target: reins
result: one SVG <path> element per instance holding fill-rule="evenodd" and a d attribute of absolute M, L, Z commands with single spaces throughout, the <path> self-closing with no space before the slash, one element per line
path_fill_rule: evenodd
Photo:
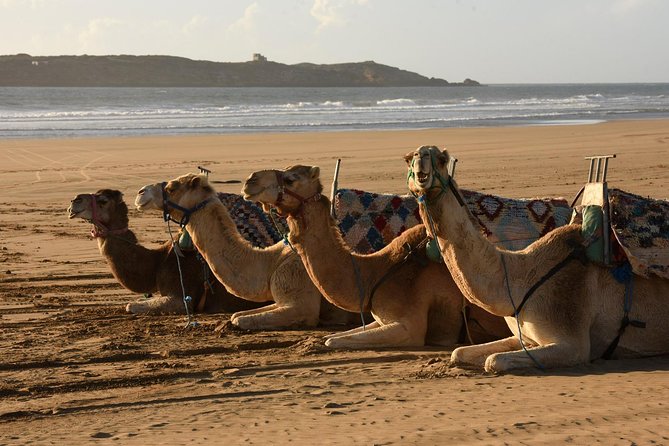
<path fill-rule="evenodd" d="M 204 208 L 212 199 L 208 198 L 191 208 L 185 208 L 171 201 L 167 196 L 166 188 L 167 182 L 162 182 L 161 186 L 163 206 L 163 218 L 166 223 L 176 258 L 182 292 L 183 300 L 188 320 L 185 328 L 198 325 L 191 314 L 192 297 L 186 294 L 181 265 L 180 258 L 183 254 L 178 243 L 175 239 L 171 227 L 170 222 L 176 222 L 183 230 L 190 220 L 192 214 Z M 180 220 L 174 219 L 169 212 L 171 208 L 182 212 L 182 216 Z M 208 284 L 213 293 L 213 289 L 208 277 L 208 271 L 205 271 L 205 288 Z M 206 298 L 206 289 L 203 298 Z M 201 301 L 199 306 L 203 306 Z"/>

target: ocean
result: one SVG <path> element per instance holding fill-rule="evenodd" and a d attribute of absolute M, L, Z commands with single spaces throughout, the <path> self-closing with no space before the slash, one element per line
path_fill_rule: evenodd
<path fill-rule="evenodd" d="M 669 83 L 657 84 L 570 84 L 492 85 L 480 87 L 286 88 L 72 88 L 0 87 L 0 138 L 30 138 L 242 133 L 250 132 L 294 132 L 356 130 L 381 130 L 487 126 L 508 126 L 584 124 L 621 119 L 646 119 L 669 118 Z"/>

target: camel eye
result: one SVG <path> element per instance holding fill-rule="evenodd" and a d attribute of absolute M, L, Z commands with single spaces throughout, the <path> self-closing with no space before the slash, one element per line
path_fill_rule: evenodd
<path fill-rule="evenodd" d="M 97 199 L 97 201 L 98 203 L 103 205 L 108 203 L 109 201 L 106 197 L 102 196 L 99 196 Z"/>
<path fill-rule="evenodd" d="M 285 178 L 284 181 L 285 184 L 289 186 L 291 186 L 294 182 L 294 180 L 290 178 Z"/>

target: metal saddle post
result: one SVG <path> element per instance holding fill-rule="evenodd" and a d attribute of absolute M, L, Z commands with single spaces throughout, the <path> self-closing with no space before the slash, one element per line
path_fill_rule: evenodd
<path fill-rule="evenodd" d="M 603 260 L 606 265 L 611 265 L 610 239 L 610 213 L 608 192 L 608 188 L 606 180 L 609 159 L 616 158 L 616 154 L 586 157 L 585 159 L 590 161 L 587 184 L 579 191 L 572 203 L 572 209 L 581 194 L 581 206 L 594 205 L 600 206 L 602 210 L 602 218 L 603 256 Z"/>
<path fill-rule="evenodd" d="M 457 158 L 451 156 L 449 159 L 448 169 L 447 167 L 448 175 L 452 178 L 454 178 L 455 171 L 456 165 L 458 161 Z"/>
<path fill-rule="evenodd" d="M 208 178 L 210 173 L 211 173 L 211 170 L 208 169 L 200 166 L 197 166 L 198 170 Z"/>

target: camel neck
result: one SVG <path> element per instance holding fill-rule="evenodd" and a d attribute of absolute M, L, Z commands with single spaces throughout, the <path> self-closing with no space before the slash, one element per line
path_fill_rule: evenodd
<path fill-rule="evenodd" d="M 168 249 L 163 247 L 156 249 L 148 249 L 138 243 L 135 234 L 129 229 L 123 234 L 97 238 L 98 245 L 101 253 L 105 258 L 111 269 L 114 276 L 125 288 L 138 293 L 151 293 L 157 291 L 156 278 L 156 270 L 159 264 L 167 257 Z"/>
<path fill-rule="evenodd" d="M 227 209 L 217 198 L 211 201 L 207 206 L 192 214 L 186 228 L 190 234 L 194 244 L 206 260 L 215 276 L 231 291 L 235 294 L 246 298 L 261 297 L 265 295 L 271 296 L 269 288 L 269 276 L 282 251 L 282 247 L 277 245 L 265 249 L 255 248 L 239 234 L 238 230 Z"/>
<path fill-rule="evenodd" d="M 370 289 L 387 269 L 388 259 L 381 253 L 370 255 L 360 255 L 350 251 L 330 214 L 330 201 L 322 196 L 318 201 L 305 204 L 297 217 L 290 216 L 287 221 L 290 229 L 289 240 L 301 258 L 310 277 L 325 297 L 332 303 L 349 311 L 360 311 L 360 289 L 354 267 L 355 262 L 365 297 L 369 294 Z M 379 270 L 382 274 L 375 274 Z"/>
<path fill-rule="evenodd" d="M 446 191 L 431 199 L 427 198 L 426 205 L 421 205 L 420 211 L 423 222 L 428 220 L 428 211 L 433 221 L 444 260 L 455 282 L 466 297 L 471 301 L 494 314 L 505 315 L 513 313 L 506 286 L 507 269 L 516 266 L 517 258 L 513 253 L 496 248 L 473 223 L 473 218 L 467 206 L 461 206 L 452 191 Z"/>

